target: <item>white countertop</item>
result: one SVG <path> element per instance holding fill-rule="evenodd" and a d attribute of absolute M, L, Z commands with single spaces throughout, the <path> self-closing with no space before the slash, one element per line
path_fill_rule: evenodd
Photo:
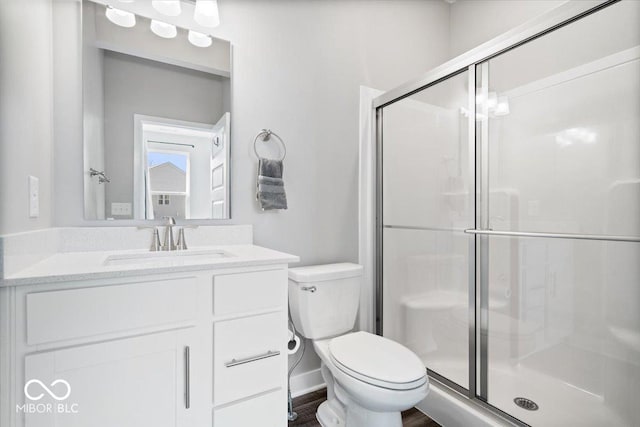
<path fill-rule="evenodd" d="M 10 275 L 0 280 L 0 286 L 12 286 L 82 280 L 120 277 L 170 273 L 188 271 L 221 269 L 295 263 L 299 261 L 299 257 L 258 246 L 249 244 L 191 247 L 186 251 L 176 251 L 176 257 L 169 257 L 152 261 L 146 259 L 140 263 L 132 261 L 119 265 L 107 265 L 110 258 L 117 258 L 148 254 L 148 250 L 129 250 L 66 252 L 56 253 Z M 206 251 L 219 252 L 222 256 L 206 256 Z"/>

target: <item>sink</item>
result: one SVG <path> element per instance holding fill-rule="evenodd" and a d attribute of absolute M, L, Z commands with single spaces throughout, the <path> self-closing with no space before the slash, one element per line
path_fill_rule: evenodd
<path fill-rule="evenodd" d="M 222 250 L 182 250 L 184 251 L 152 252 L 148 251 L 113 255 L 106 257 L 103 263 L 106 266 L 137 265 L 176 266 L 203 263 L 216 259 L 225 258 L 234 256 L 227 252 Z"/>

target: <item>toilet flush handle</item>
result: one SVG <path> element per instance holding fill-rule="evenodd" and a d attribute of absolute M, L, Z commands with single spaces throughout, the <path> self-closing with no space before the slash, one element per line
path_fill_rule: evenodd
<path fill-rule="evenodd" d="M 315 286 L 311 286 L 307 287 L 308 286 L 304 286 L 300 288 L 300 289 L 304 291 L 308 291 L 312 293 L 316 292 L 316 290 L 317 290 Z"/>

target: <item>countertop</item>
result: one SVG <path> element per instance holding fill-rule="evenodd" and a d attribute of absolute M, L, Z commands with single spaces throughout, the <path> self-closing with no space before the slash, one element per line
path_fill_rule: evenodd
<path fill-rule="evenodd" d="M 145 258 L 139 264 L 134 260 L 126 260 L 124 265 L 107 265 L 109 259 L 126 259 L 130 256 L 138 257 L 156 253 L 140 250 L 69 252 L 56 253 L 5 278 L 0 280 L 0 287 L 71 281 L 135 276 L 204 270 L 212 270 L 294 263 L 299 262 L 299 257 L 251 244 L 240 244 L 238 245 L 206 246 L 194 247 L 184 251 L 175 251 L 175 257 L 163 258 L 172 253 L 159 252 L 159 257 L 151 261 Z M 207 252 L 214 252 L 209 259 Z"/>

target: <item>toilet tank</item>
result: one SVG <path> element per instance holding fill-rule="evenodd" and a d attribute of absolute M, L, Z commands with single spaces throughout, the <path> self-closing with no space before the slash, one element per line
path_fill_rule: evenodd
<path fill-rule="evenodd" d="M 358 310 L 363 269 L 361 265 L 349 263 L 340 263 L 302 267 L 289 269 L 289 284 L 288 289 L 289 303 L 292 320 L 298 333 L 309 339 L 321 339 L 336 336 L 349 331 L 353 328 Z"/>

